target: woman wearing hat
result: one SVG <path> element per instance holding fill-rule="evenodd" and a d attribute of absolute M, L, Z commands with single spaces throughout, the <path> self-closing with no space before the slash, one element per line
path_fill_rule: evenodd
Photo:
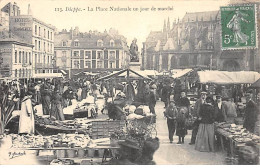
<path fill-rule="evenodd" d="M 201 120 L 200 121 L 199 129 L 197 135 L 195 143 L 195 150 L 197 150 L 201 152 L 214 152 L 214 129 L 214 111 L 213 100 L 211 97 L 207 97 L 206 99 L 206 103 L 202 104 L 199 114 Z"/>

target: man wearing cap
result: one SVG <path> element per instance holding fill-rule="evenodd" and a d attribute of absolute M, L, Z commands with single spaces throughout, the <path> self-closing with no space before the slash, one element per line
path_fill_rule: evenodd
<path fill-rule="evenodd" d="M 254 133 L 255 125 L 255 124 L 257 120 L 257 107 L 256 103 L 252 100 L 253 96 L 253 92 L 252 91 L 248 91 L 246 94 L 246 99 L 247 103 L 246 104 L 245 111 L 244 122 L 243 127 L 247 129 L 249 132 Z"/>
<path fill-rule="evenodd" d="M 196 119 L 193 124 L 193 128 L 192 133 L 191 142 L 188 144 L 192 145 L 195 144 L 197 134 L 200 122 L 199 119 L 199 115 L 201 108 L 202 104 L 204 104 L 206 99 L 206 96 L 207 92 L 203 91 L 202 90 L 200 99 L 197 100 L 194 107 L 194 115 L 196 118 Z"/>
<path fill-rule="evenodd" d="M 169 135 L 170 144 L 171 143 L 173 142 L 173 136 L 175 132 L 176 119 L 177 115 L 178 112 L 176 107 L 174 103 L 174 101 L 171 101 L 165 112 L 165 114 L 164 114 L 167 119 L 167 123 Z"/>

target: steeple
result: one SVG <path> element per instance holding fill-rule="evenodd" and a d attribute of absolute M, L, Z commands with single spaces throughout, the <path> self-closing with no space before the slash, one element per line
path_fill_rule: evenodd
<path fill-rule="evenodd" d="M 168 33 L 170 30 L 170 21 L 168 16 L 167 29 Z"/>
<path fill-rule="evenodd" d="M 166 21 L 164 20 L 163 32 L 164 32 L 168 31 L 166 29 Z"/>

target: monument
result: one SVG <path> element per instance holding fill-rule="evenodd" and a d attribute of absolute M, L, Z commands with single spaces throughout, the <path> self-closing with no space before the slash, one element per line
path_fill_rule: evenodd
<path fill-rule="evenodd" d="M 140 56 L 138 50 L 137 41 L 136 37 L 132 42 L 130 46 L 130 59 L 129 68 L 135 71 L 141 70 L 140 69 L 141 65 L 139 57 Z"/>

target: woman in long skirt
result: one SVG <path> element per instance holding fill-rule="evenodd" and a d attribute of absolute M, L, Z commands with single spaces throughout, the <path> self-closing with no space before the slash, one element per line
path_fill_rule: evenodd
<path fill-rule="evenodd" d="M 27 94 L 22 100 L 20 116 L 19 123 L 19 134 L 34 134 L 35 130 L 34 114 L 33 109 L 31 97 L 33 97 L 29 94 Z"/>
<path fill-rule="evenodd" d="M 214 135 L 214 109 L 213 102 L 212 98 L 208 97 L 206 99 L 206 103 L 201 106 L 201 109 L 199 113 L 200 119 L 201 119 L 198 132 L 197 135 L 195 145 L 195 150 L 197 150 L 201 152 L 214 152 L 214 140 L 215 142 Z"/>

